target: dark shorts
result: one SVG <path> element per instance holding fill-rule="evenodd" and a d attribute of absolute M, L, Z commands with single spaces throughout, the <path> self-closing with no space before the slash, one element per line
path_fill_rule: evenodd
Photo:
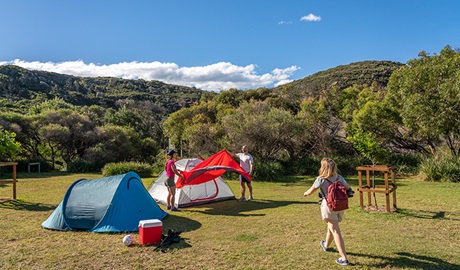
<path fill-rule="evenodd" d="M 170 187 L 175 187 L 175 178 L 174 176 L 172 177 L 167 177 L 164 181 L 165 186 Z"/>
<path fill-rule="evenodd" d="M 241 183 L 250 183 L 250 181 L 248 179 L 241 175 L 239 175 L 240 184 Z"/>

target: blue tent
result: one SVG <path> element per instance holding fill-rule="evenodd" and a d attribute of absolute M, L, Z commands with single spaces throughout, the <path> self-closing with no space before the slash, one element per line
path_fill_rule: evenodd
<path fill-rule="evenodd" d="M 157 204 L 143 185 L 139 175 L 133 172 L 129 173 L 90 180 L 83 179 L 75 181 L 68 189 L 63 200 L 47 220 L 42 223 L 42 227 L 47 229 L 64 230 L 75 230 L 95 232 L 131 232 L 138 231 L 139 220 L 158 219 L 163 219 L 167 214 Z"/>

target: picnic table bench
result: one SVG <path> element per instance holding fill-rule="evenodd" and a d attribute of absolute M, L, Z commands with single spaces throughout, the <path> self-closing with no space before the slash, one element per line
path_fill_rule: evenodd
<path fill-rule="evenodd" d="M 12 179 L 0 179 L 0 184 L 8 184 L 12 183 L 13 185 L 13 198 L 15 201 L 16 197 L 16 184 L 18 181 L 16 178 L 16 167 L 18 163 L 16 162 L 0 162 L 0 167 L 12 166 L 13 168 Z"/>

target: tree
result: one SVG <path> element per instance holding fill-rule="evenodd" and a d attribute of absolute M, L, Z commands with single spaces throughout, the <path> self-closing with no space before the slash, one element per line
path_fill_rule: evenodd
<path fill-rule="evenodd" d="M 393 110 L 398 113 L 404 126 L 408 132 L 414 139 L 423 141 L 429 148 L 433 154 L 436 154 L 437 148 L 441 143 L 445 143 L 454 156 L 458 156 L 460 152 L 460 55 L 449 46 L 447 46 L 437 55 L 430 56 L 426 53 L 421 53 L 419 58 L 408 61 L 407 65 L 395 71 L 390 78 L 388 86 L 388 104 L 391 105 Z"/>
<path fill-rule="evenodd" d="M 222 123 L 229 145 L 232 149 L 238 149 L 242 144 L 246 144 L 250 145 L 253 153 L 261 159 L 281 159 L 286 156 L 290 159 L 294 158 L 299 151 L 296 145 L 299 134 L 306 132 L 294 114 L 289 111 L 272 107 L 267 102 L 255 101 L 248 102 L 244 101 L 234 112 L 223 117 Z"/>
<path fill-rule="evenodd" d="M 43 126 L 39 131 L 41 137 L 48 145 L 53 147 L 53 153 L 59 152 L 62 158 L 66 164 L 74 160 L 83 158 L 84 155 L 87 150 L 99 142 L 101 138 L 95 125 L 89 118 L 74 111 L 66 110 L 59 110 L 55 112 L 50 111 L 44 114 Z"/>
<path fill-rule="evenodd" d="M 20 152 L 21 148 L 21 144 L 15 140 L 16 135 L 14 132 L 10 132 L 0 127 L 0 157 L 8 157 L 13 158 Z"/>

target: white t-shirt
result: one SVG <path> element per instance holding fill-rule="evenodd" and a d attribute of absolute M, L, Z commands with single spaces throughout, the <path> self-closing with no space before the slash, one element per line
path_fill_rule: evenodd
<path fill-rule="evenodd" d="M 252 155 L 248 153 L 248 154 L 241 153 L 237 153 L 238 158 L 239 156 L 240 161 L 240 165 L 245 171 L 249 173 L 251 169 L 251 168 L 250 164 L 255 162 L 254 161 Z"/>

